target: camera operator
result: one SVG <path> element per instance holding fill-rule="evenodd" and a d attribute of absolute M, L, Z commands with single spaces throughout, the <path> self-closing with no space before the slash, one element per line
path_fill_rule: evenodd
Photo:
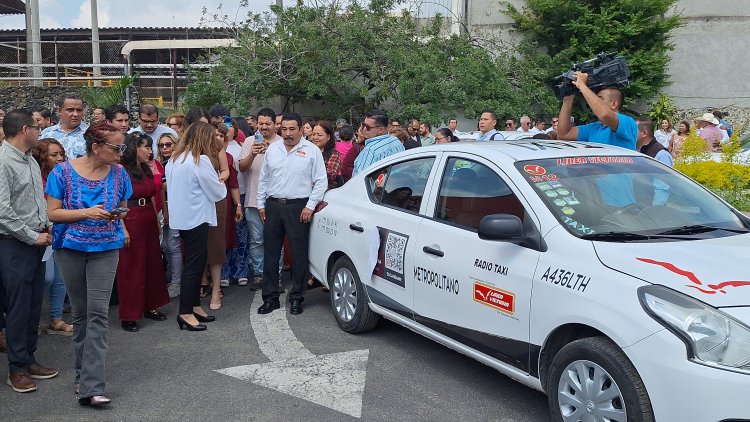
<path fill-rule="evenodd" d="M 571 115 L 575 94 L 564 96 L 559 116 L 557 135 L 559 139 L 601 143 L 636 150 L 636 143 L 638 128 L 634 119 L 619 112 L 622 106 L 624 95 L 620 89 L 611 87 L 604 88 L 595 93 L 587 85 L 588 73 L 575 72 L 576 79 L 572 82 L 581 93 L 591 109 L 597 117 L 598 122 L 572 127 L 571 122 Z"/>

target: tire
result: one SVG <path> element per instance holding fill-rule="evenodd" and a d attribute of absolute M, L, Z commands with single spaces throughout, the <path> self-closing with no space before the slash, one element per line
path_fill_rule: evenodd
<path fill-rule="evenodd" d="M 652 406 L 645 387 L 635 368 L 619 347 L 606 337 L 590 337 L 573 341 L 562 348 L 554 358 L 550 367 L 546 388 L 552 421 L 565 422 L 584 420 L 606 420 L 591 417 L 597 415 L 611 418 L 623 422 L 654 422 Z M 582 383 L 579 374 L 583 373 L 592 388 L 592 395 L 585 389 L 576 389 L 576 384 Z"/>
<path fill-rule="evenodd" d="M 349 258 L 344 256 L 336 261 L 329 276 L 329 285 L 332 309 L 337 322 L 341 329 L 349 333 L 360 333 L 372 330 L 381 317 L 370 309 L 367 297 L 355 267 Z"/>

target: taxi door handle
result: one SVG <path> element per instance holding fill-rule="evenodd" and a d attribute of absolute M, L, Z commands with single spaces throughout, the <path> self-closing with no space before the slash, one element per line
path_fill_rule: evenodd
<path fill-rule="evenodd" d="M 352 230 L 359 232 L 364 232 L 364 228 L 361 226 L 357 224 L 350 224 L 349 227 Z"/>
<path fill-rule="evenodd" d="M 444 252 L 440 250 L 428 246 L 424 246 L 423 248 L 423 252 L 440 257 L 444 257 Z"/>

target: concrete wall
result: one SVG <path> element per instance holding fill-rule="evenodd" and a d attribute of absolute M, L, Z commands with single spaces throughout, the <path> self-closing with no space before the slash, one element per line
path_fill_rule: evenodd
<path fill-rule="evenodd" d="M 686 22 L 685 26 L 672 32 L 675 50 L 670 53 L 672 59 L 669 68 L 672 84 L 664 89 L 665 93 L 675 100 L 678 107 L 686 109 L 715 107 L 738 108 L 750 108 L 750 76 L 747 71 L 747 58 L 750 54 L 750 0 L 679 0 L 676 5 L 676 12 L 683 16 Z M 518 34 L 514 32 L 512 20 L 502 12 L 505 8 L 500 0 L 466 0 L 468 4 L 468 25 L 472 34 L 481 35 L 496 35 L 506 42 L 512 43 L 518 39 Z M 525 0 L 509 0 L 519 8 L 526 4 Z"/>

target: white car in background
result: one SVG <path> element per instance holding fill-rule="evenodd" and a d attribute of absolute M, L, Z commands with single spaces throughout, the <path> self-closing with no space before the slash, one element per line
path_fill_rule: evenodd
<path fill-rule="evenodd" d="M 750 361 L 750 220 L 702 187 L 672 169 L 636 152 L 604 145 L 562 141 L 512 140 L 482 143 L 452 143 L 408 150 L 383 160 L 325 196 L 326 205 L 314 217 L 311 228 L 310 263 L 312 274 L 330 288 L 333 313 L 340 327 L 351 334 L 371 330 L 382 316 L 473 358 L 548 396 L 551 415 L 555 421 L 721 421 L 750 419 Z"/>

